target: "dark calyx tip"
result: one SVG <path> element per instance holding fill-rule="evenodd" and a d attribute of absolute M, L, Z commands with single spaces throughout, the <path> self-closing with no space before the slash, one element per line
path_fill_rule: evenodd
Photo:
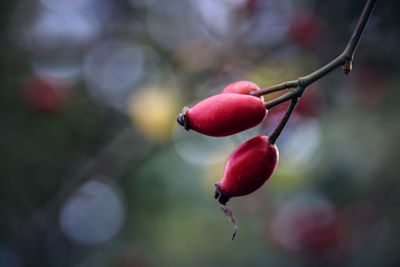
<path fill-rule="evenodd" d="M 181 113 L 178 115 L 177 120 L 178 123 L 186 129 L 184 130 L 189 130 L 188 120 L 187 115 L 186 115 L 189 109 L 186 107 L 184 107 Z"/>
<path fill-rule="evenodd" d="M 225 205 L 229 201 L 230 197 L 225 195 L 220 188 L 218 184 L 218 183 L 215 184 L 216 188 L 214 198 L 217 199 L 220 204 Z"/>
<path fill-rule="evenodd" d="M 235 237 L 237 232 L 237 228 L 235 228 L 232 236 L 232 240 L 234 240 Z"/>

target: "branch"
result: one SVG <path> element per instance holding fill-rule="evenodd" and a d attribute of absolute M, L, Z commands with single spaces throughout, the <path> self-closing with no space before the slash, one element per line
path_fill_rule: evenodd
<path fill-rule="evenodd" d="M 356 27 L 355 28 L 351 37 L 346 47 L 342 53 L 330 62 L 324 66 L 310 74 L 293 81 L 287 81 L 274 85 L 253 93 L 254 96 L 259 96 L 285 89 L 291 88 L 295 88 L 287 93 L 276 98 L 264 104 L 265 108 L 268 109 L 287 101 L 291 99 L 291 103 L 285 115 L 277 127 L 271 135 L 269 140 L 273 144 L 282 132 L 294 109 L 299 99 L 307 87 L 316 81 L 320 79 L 342 65 L 345 74 L 347 74 L 351 71 L 353 58 L 357 47 L 376 3 L 376 0 L 368 0 L 365 5 Z"/>
<path fill-rule="evenodd" d="M 286 101 L 297 95 L 300 96 L 306 87 L 328 74 L 339 66 L 344 65 L 344 72 L 347 74 L 351 69 L 351 65 L 356 49 L 370 17 L 376 2 L 376 0 L 368 0 L 365 5 L 356 27 L 344 51 L 336 58 L 324 66 L 310 74 L 293 81 L 288 81 L 268 87 L 253 94 L 259 96 L 284 89 L 298 87 L 299 85 L 302 89 L 292 91 L 285 94 L 270 102 L 265 104 L 267 109 Z"/>
<path fill-rule="evenodd" d="M 374 7 L 376 3 L 376 0 L 368 0 L 366 4 L 360 17 L 356 27 L 345 49 L 344 53 L 346 57 L 350 62 L 353 60 L 355 51 L 358 45 L 365 28 L 370 17 L 373 11 Z"/>

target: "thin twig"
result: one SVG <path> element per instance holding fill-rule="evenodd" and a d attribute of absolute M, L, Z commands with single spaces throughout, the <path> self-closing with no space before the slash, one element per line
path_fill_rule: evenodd
<path fill-rule="evenodd" d="M 360 17 L 356 27 L 346 47 L 344 52 L 346 57 L 350 59 L 351 60 L 353 60 L 354 54 L 358 45 L 365 28 L 372 13 L 376 3 L 376 0 L 368 0 L 366 4 Z"/>
<path fill-rule="evenodd" d="M 330 62 L 312 73 L 298 79 L 294 81 L 288 81 L 271 86 L 266 88 L 267 89 L 282 88 L 286 86 L 295 87 L 300 85 L 303 89 L 299 90 L 293 90 L 269 102 L 265 103 L 265 107 L 268 109 L 280 104 L 294 97 L 302 94 L 306 87 L 323 77 L 334 70 L 341 65 L 345 65 L 344 72 L 347 74 L 351 69 L 351 64 L 358 44 L 364 31 L 376 3 L 376 0 L 368 0 L 365 5 L 363 11 L 350 39 L 345 49 L 340 55 Z M 265 93 L 269 93 L 269 90 L 262 90 L 253 95 L 259 96 L 263 94 L 261 92 Z"/>
<path fill-rule="evenodd" d="M 297 95 L 299 95 L 298 89 L 294 89 L 296 90 L 293 90 L 272 100 L 265 103 L 264 104 L 264 105 L 266 109 L 270 109 L 273 108 L 273 107 L 293 98 Z"/>
<path fill-rule="evenodd" d="M 274 144 L 286 125 L 299 99 L 299 97 L 293 97 L 289 106 L 286 111 L 285 115 L 280 122 L 273 132 L 269 137 L 269 142 L 272 144 Z"/>
<path fill-rule="evenodd" d="M 353 58 L 357 47 L 376 3 L 376 0 L 367 0 L 359 20 L 347 45 L 343 52 L 329 63 L 310 74 L 293 81 L 287 81 L 266 88 L 253 94 L 259 96 L 284 89 L 297 87 L 295 89 L 280 96 L 275 99 L 264 104 L 265 108 L 268 109 L 287 101 L 291 99 L 292 100 L 293 108 L 296 104 L 298 99 L 309 85 L 313 83 L 331 72 L 338 67 L 343 65 L 344 73 L 347 74 L 351 71 Z M 281 132 L 286 124 L 292 113 L 291 107 L 289 105 L 288 111 L 282 119 L 282 120 L 271 136 L 273 135 L 273 141 L 275 142 Z M 296 98 L 296 103 L 293 103 Z"/>
<path fill-rule="evenodd" d="M 297 81 L 289 81 L 268 87 L 265 88 L 258 91 L 254 91 L 250 93 L 251 95 L 259 97 L 260 96 L 275 92 L 286 89 L 293 88 L 297 86 Z"/>

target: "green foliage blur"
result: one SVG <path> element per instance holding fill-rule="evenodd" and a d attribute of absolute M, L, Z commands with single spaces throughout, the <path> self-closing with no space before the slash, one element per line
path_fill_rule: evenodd
<path fill-rule="evenodd" d="M 214 183 L 221 180 L 225 159 L 236 147 L 251 137 L 270 134 L 285 110 L 280 107 L 273 108 L 262 125 L 230 137 L 212 138 L 182 129 L 175 121 L 180 110 L 220 91 L 229 83 L 239 80 L 251 80 L 262 88 L 310 73 L 337 56 L 345 48 L 365 1 L 193 0 L 180 1 L 140 0 L 12 0 L 0 2 L 0 126 L 0 266 L 10 267 L 31 266 L 399 266 L 400 232 L 400 171 L 399 156 L 400 142 L 399 37 L 398 2 L 378 2 L 356 53 L 352 71 L 347 77 L 339 68 L 307 89 L 278 144 L 280 159 L 276 172 L 264 186 L 254 194 L 228 201 L 240 226 L 236 239 L 231 241 L 232 227 L 213 199 Z"/>

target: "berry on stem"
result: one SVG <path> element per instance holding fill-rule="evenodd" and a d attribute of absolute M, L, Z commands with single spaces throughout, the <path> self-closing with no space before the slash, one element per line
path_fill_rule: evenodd
<path fill-rule="evenodd" d="M 255 126 L 259 124 L 265 117 L 267 113 L 262 100 L 256 97 L 246 95 L 230 93 L 225 93 L 212 96 L 200 102 L 191 108 L 185 107 L 180 115 L 178 115 L 177 122 L 187 130 L 191 129 L 200 133 L 211 136 L 218 137 L 226 136 L 237 133 Z"/>
<path fill-rule="evenodd" d="M 228 158 L 226 163 L 222 180 L 216 184 L 215 197 L 218 201 L 221 209 L 233 224 L 235 228 L 234 237 L 236 233 L 237 227 L 231 211 L 226 206 L 227 201 L 232 197 L 247 195 L 255 191 L 263 185 L 271 176 L 278 162 L 279 154 L 278 150 L 275 144 L 270 144 L 268 136 L 257 136 L 247 141 L 238 147 Z"/>
<path fill-rule="evenodd" d="M 277 147 L 269 142 L 269 138 L 266 136 L 257 136 L 247 141 L 238 147 L 228 158 L 226 163 L 222 180 L 216 184 L 220 204 L 225 204 L 232 197 L 247 195 L 253 192 L 263 185 L 272 174 L 278 162 L 279 154 Z"/>
<path fill-rule="evenodd" d="M 232 239 L 236 236 L 237 227 L 231 211 L 226 205 L 227 201 L 232 197 L 250 194 L 262 186 L 272 174 L 278 161 L 278 152 L 275 143 L 287 123 L 295 108 L 299 99 L 307 87 L 328 74 L 340 66 L 344 66 L 344 70 L 347 75 L 351 70 L 351 64 L 357 47 L 377 0 L 367 0 L 362 13 L 350 39 L 344 51 L 334 59 L 325 65 L 313 72 L 296 80 L 287 81 L 259 90 L 253 91 L 244 85 L 245 81 L 240 81 L 227 86 L 221 94 L 205 99 L 190 109 L 185 107 L 176 120 L 187 130 L 192 129 L 200 133 L 212 136 L 227 136 L 250 128 L 260 123 L 264 118 L 268 109 L 290 100 L 290 103 L 284 116 L 270 137 L 259 136 L 249 140 L 237 148 L 230 156 L 226 162 L 223 179 L 216 184 L 215 198 L 217 199 L 221 209 L 233 224 L 235 229 Z M 312 21 L 306 19 L 301 23 L 295 23 L 293 30 L 300 30 L 295 37 L 302 42 L 310 32 L 315 36 L 319 31 L 315 29 Z M 265 103 L 258 97 L 266 94 L 291 88 L 289 92 Z M 319 243 L 313 240 L 309 243 Z"/>

